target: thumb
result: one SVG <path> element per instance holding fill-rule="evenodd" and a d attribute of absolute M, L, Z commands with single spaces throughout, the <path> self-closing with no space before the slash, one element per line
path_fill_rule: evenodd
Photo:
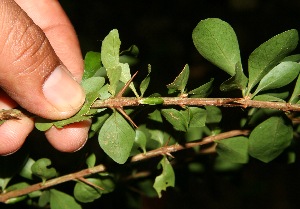
<path fill-rule="evenodd" d="M 61 119 L 69 117 L 73 115 L 79 110 L 83 103 L 85 98 L 84 92 L 80 86 L 75 80 L 72 75 L 61 62 L 55 53 L 48 40 L 43 32 L 14 1 L 5 0 L 0 2 L 0 26 L 1 30 L 0 37 L 0 87 L 13 99 L 24 108 L 33 113 L 45 118 L 54 119 Z"/>

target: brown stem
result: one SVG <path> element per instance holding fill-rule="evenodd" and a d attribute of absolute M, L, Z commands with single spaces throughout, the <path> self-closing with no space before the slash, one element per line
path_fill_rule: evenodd
<path fill-rule="evenodd" d="M 164 101 L 162 105 L 167 106 L 173 105 L 184 106 L 213 106 L 234 107 L 238 107 L 245 108 L 249 107 L 260 108 L 276 109 L 284 111 L 292 111 L 296 112 L 300 111 L 300 104 L 293 104 L 282 102 L 277 102 L 261 101 L 251 100 L 247 98 L 195 98 L 173 97 L 161 97 Z M 94 108 L 103 108 L 107 107 L 111 108 L 115 108 L 145 105 L 140 101 L 144 98 L 128 97 L 116 97 L 103 100 L 96 100 L 91 107 Z M 18 119 L 22 116 L 19 110 L 12 109 L 14 110 L 0 110 L 0 121 L 11 119 Z M 30 115 L 30 117 L 34 117 L 34 115 Z"/>
<path fill-rule="evenodd" d="M 246 107 L 263 108 L 276 109 L 284 111 L 300 111 L 300 105 L 296 104 L 292 104 L 283 102 L 274 102 L 262 101 L 250 100 L 246 98 L 194 98 L 172 97 L 161 97 L 164 101 L 162 105 L 167 106 L 173 105 L 186 106 L 214 106 L 233 107 L 237 107 L 248 108 Z M 106 107 L 115 108 L 113 107 L 137 106 L 141 105 L 141 98 L 129 97 L 122 97 L 118 98 L 113 98 L 105 100 L 96 100 L 92 106 L 92 108 L 101 108 Z"/>
<path fill-rule="evenodd" d="M 21 196 L 38 190 L 42 190 L 65 182 L 77 179 L 81 179 L 83 177 L 88 175 L 105 171 L 105 167 L 102 165 L 98 165 L 94 167 L 82 170 L 78 172 L 73 173 L 59 177 L 52 179 L 49 180 L 44 183 L 38 183 L 27 187 L 22 189 L 15 190 L 5 193 L 0 194 L 0 202 L 5 202 L 9 199 L 15 197 Z"/>
<path fill-rule="evenodd" d="M 193 142 L 187 143 L 184 145 L 176 144 L 162 147 L 158 149 L 152 150 L 144 154 L 145 153 L 138 154 L 131 158 L 131 162 L 135 162 L 151 158 L 169 153 L 176 152 L 185 149 L 194 147 L 211 143 L 215 141 L 216 141 L 232 137 L 240 135 L 247 135 L 249 134 L 249 130 L 234 130 L 226 132 L 213 136 L 209 136 L 204 138 L 200 141 Z"/>
<path fill-rule="evenodd" d="M 0 194 L 0 202 L 5 202 L 9 199 L 15 197 L 21 196 L 38 190 L 42 190 L 62 183 L 69 181 L 78 179 L 81 180 L 86 176 L 96 173 L 103 172 L 107 169 L 103 165 L 99 165 L 92 168 L 85 169 L 74 173 L 55 178 L 49 180 L 44 183 L 38 183 L 27 187 L 22 189 L 15 190 L 5 193 Z M 232 137 L 240 135 L 248 135 L 250 131 L 246 130 L 233 130 L 226 132 L 213 136 L 209 136 L 204 138 L 200 141 L 187 143 L 183 146 L 178 144 L 166 146 L 150 151 L 145 154 L 139 154 L 131 158 L 131 162 L 135 162 L 144 160 L 169 153 L 176 152 L 181 150 L 190 148 L 206 144 L 212 143 L 212 142 Z"/>

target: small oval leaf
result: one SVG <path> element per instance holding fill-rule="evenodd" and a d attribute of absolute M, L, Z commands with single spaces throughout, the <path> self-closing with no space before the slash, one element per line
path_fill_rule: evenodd
<path fill-rule="evenodd" d="M 249 76 L 248 91 L 249 94 L 251 90 L 266 74 L 285 57 L 291 52 L 295 49 L 298 43 L 298 34 L 297 30 L 293 29 L 284 32 L 275 36 L 262 44 L 252 52 L 249 58 L 248 63 Z"/>
<path fill-rule="evenodd" d="M 163 166 L 162 167 L 162 173 L 158 176 L 155 179 L 154 185 L 153 186 L 154 188 L 157 192 L 159 197 L 163 196 L 162 195 L 161 193 L 163 190 L 166 191 L 167 187 L 174 187 L 175 183 L 175 176 L 172 165 L 171 165 L 166 156 L 165 155 L 161 161 L 160 161 L 159 165 Z"/>
<path fill-rule="evenodd" d="M 76 199 L 77 200 L 84 203 L 92 202 L 97 199 L 101 197 L 102 193 L 103 190 L 101 190 L 98 188 L 93 187 L 80 181 L 81 182 L 77 182 L 74 188 L 74 196 Z M 92 178 L 87 178 L 89 179 L 85 179 L 95 185 L 100 186 L 101 186 L 101 181 L 100 179 Z"/>
<path fill-rule="evenodd" d="M 194 44 L 201 55 L 208 60 L 232 76 L 235 74 L 235 67 L 236 63 L 241 62 L 239 46 L 237 38 L 235 33 L 232 27 L 228 23 L 217 18 L 210 18 L 200 21 L 193 31 L 192 37 Z"/>
<path fill-rule="evenodd" d="M 187 131 L 189 122 L 189 118 L 187 118 L 183 112 L 177 110 L 172 108 L 168 109 L 162 109 L 161 112 L 164 117 L 165 117 L 168 122 L 172 124 L 175 130 L 186 132 Z"/>
<path fill-rule="evenodd" d="M 50 192 L 50 208 L 53 209 L 81 209 L 82 207 L 77 203 L 73 197 L 63 192 L 59 191 L 55 189 L 51 189 Z"/>
<path fill-rule="evenodd" d="M 135 136 L 135 132 L 129 124 L 119 113 L 115 111 L 105 122 L 100 131 L 98 137 L 99 143 L 104 152 L 116 162 L 120 164 L 125 163 L 129 156 L 134 142 Z"/>
<path fill-rule="evenodd" d="M 242 136 L 237 136 L 239 137 L 234 137 L 218 141 L 217 144 L 216 150 L 220 157 L 225 158 L 223 159 L 228 160 L 233 163 L 247 163 L 248 161 L 248 140 L 247 138 Z"/>
<path fill-rule="evenodd" d="M 189 66 L 187 65 L 185 65 L 183 70 L 181 72 L 175 79 L 172 83 L 167 85 L 168 90 L 169 89 L 168 93 L 171 94 L 177 91 L 180 91 L 180 93 L 184 93 L 185 89 L 189 76 Z"/>
<path fill-rule="evenodd" d="M 187 93 L 189 94 L 191 98 L 202 98 L 207 97 L 212 91 L 213 87 L 212 83 L 213 85 L 214 78 L 211 78 L 210 81 L 202 85 L 197 88 L 190 91 Z"/>
<path fill-rule="evenodd" d="M 283 62 L 278 65 L 275 67 L 264 76 L 260 82 L 256 90 L 253 94 L 252 97 L 256 95 L 258 92 L 273 89 L 279 88 L 284 86 L 288 84 L 294 80 L 297 76 L 299 74 L 300 68 L 300 64 L 299 64 L 295 62 L 289 62 L 291 61 L 287 62 Z"/>
<path fill-rule="evenodd" d="M 97 52 L 96 52 L 91 51 L 86 53 L 84 60 L 84 72 L 82 80 L 85 80 L 94 76 L 97 71 L 98 70 L 102 67 L 101 62 L 101 53 Z"/>
<path fill-rule="evenodd" d="M 51 165 L 51 160 L 47 158 L 40 158 L 42 159 L 38 159 L 31 167 L 32 173 L 37 176 L 41 178 L 43 181 L 43 182 L 50 178 L 56 177 L 57 173 L 55 168 L 49 168 L 47 167 Z"/>
<path fill-rule="evenodd" d="M 293 138 L 293 129 L 289 120 L 284 118 L 286 116 L 273 116 L 264 121 L 254 128 L 249 137 L 249 154 L 253 157 L 267 163 L 271 161 L 281 154 L 285 148 L 289 146 Z"/>

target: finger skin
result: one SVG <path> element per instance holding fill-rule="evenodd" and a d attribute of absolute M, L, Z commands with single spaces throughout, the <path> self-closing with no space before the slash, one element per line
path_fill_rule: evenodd
<path fill-rule="evenodd" d="M 79 82 L 80 81 L 83 73 L 83 61 L 81 52 L 78 40 L 75 32 L 73 27 L 65 13 L 57 0 L 16 0 L 16 1 L 34 22 L 43 30 L 55 51 L 57 55 L 64 64 Z"/>
<path fill-rule="evenodd" d="M 0 54 L 5 62 L 0 62 L 0 70 L 2 75 L 0 79 L 0 85 L 10 96 L 0 91 L 0 109 L 7 109 L 16 107 L 16 101 L 28 110 L 41 116 L 56 119 L 64 118 L 77 112 L 75 109 L 67 114 L 63 115 L 41 100 L 29 99 L 33 95 L 41 96 L 41 90 L 36 88 L 36 84 L 41 85 L 57 65 L 64 64 L 79 82 L 83 73 L 83 62 L 77 38 L 74 30 L 69 20 L 56 0 L 19 0 L 13 1 L 5 0 L 0 2 L 0 27 L 2 31 L 0 34 Z M 46 135 L 50 142 L 56 148 L 61 151 L 72 152 L 77 150 L 84 145 L 87 138 L 90 122 L 84 121 L 79 123 L 70 125 L 63 129 L 52 128 L 47 131 Z M 33 120 L 29 118 L 25 118 L 21 120 L 12 120 L 4 123 L 0 128 L 1 140 L 0 155 L 5 155 L 14 152 L 20 148 L 28 134 L 33 130 Z M 30 88 L 30 94 L 19 94 L 25 90 Z M 22 9 L 15 3 L 16 1 L 22 8 Z M 15 73 L 10 73 L 12 68 Z M 31 78 L 36 78 L 33 83 Z M 17 89 L 11 90 L 11 86 Z M 14 102 L 9 96 L 15 100 Z"/>
<path fill-rule="evenodd" d="M 25 10 L 34 21 L 45 33 L 55 51 L 58 56 L 79 82 L 80 81 L 83 73 L 83 61 L 77 37 L 75 32 L 69 20 L 60 6 L 57 0 L 28 0 L 26 1 L 20 0 L 15 1 Z M 57 129 L 53 127 L 46 132 L 46 136 L 51 144 L 58 150 L 65 152 L 72 152 L 82 147 L 85 143 L 87 139 L 90 121 L 83 121 L 83 122 L 72 124 L 62 129 Z"/>
<path fill-rule="evenodd" d="M 19 119 L 21 120 L 11 120 L 7 121 L 1 125 L 0 126 L 0 155 L 6 155 L 11 154 L 17 151 L 23 144 L 25 140 L 29 133 L 33 130 L 34 126 L 34 122 L 31 118 L 23 117 Z M 0 109 L 9 109 L 13 108 L 17 106 L 17 103 L 10 98 L 7 94 L 0 89 Z"/>
<path fill-rule="evenodd" d="M 80 102 L 75 101 L 73 105 L 64 105 L 61 110 L 51 102 L 45 93 L 43 87 L 58 66 L 63 66 L 63 64 L 57 56 L 44 33 L 14 1 L 4 0 L 0 2 L 0 28 L 4 29 L 0 32 L 0 54 L 2 58 L 0 62 L 0 85 L 8 95 L 24 108 L 33 113 L 46 118 L 53 119 L 61 119 L 69 117 L 75 114 L 80 108 L 84 101 L 83 93 L 78 84 L 71 86 L 79 89 L 70 93 L 70 99 L 80 97 Z M 62 73 L 54 75 L 62 80 L 60 85 L 56 84 L 57 87 L 61 86 L 63 91 L 63 80 L 70 80 L 67 84 L 75 83 L 65 68 L 63 68 Z M 49 89 L 54 88 L 54 83 L 52 79 Z M 56 94 L 52 93 L 50 98 L 53 99 L 52 95 L 62 93 L 58 90 Z"/>
<path fill-rule="evenodd" d="M 27 117 L 23 117 L 18 120 L 9 120 L 4 123 L 0 126 L 1 139 L 0 150 L 0 155 L 6 155 L 11 154 L 17 151 L 23 144 L 26 138 L 33 129 L 34 128 L 34 124 L 33 120 Z"/>
<path fill-rule="evenodd" d="M 83 147 L 87 140 L 89 128 L 91 124 L 90 120 L 79 122 L 68 125 L 61 129 L 58 129 L 54 127 L 51 128 L 45 133 L 48 140 L 53 147 L 60 151 L 65 152 L 73 152 L 78 150 Z"/>

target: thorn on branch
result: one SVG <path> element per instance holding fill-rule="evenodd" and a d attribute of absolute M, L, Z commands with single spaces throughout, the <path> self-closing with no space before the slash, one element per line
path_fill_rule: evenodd
<path fill-rule="evenodd" d="M 136 75 L 137 75 L 138 71 L 131 77 L 131 79 L 127 81 L 125 85 L 118 93 L 115 97 L 116 98 L 121 98 L 123 95 L 125 91 L 129 86 L 132 81 Z M 115 107 L 117 110 L 118 111 L 132 124 L 135 128 L 139 128 L 138 127 L 130 117 L 124 110 L 122 106 L 121 105 L 117 107 Z"/>
<path fill-rule="evenodd" d="M 115 108 L 131 123 L 135 128 L 139 128 L 138 127 L 130 117 L 124 110 L 122 107 L 117 107 L 119 108 Z"/>
<path fill-rule="evenodd" d="M 133 80 L 136 75 L 137 75 L 138 71 L 130 78 L 131 79 L 127 81 L 125 85 L 118 93 L 115 97 L 118 98 L 122 97 L 125 91 L 129 86 L 130 84 Z"/>

